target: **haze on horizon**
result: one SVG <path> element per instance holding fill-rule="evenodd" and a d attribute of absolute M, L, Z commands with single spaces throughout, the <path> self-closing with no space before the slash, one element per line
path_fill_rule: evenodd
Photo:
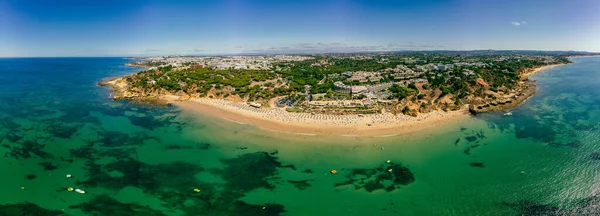
<path fill-rule="evenodd" d="M 95 1 L 64 0 L 60 1 L 0 0 L 0 57 L 59 56 L 139 56 L 162 55 L 198 55 L 252 53 L 294 53 L 377 51 L 420 50 L 465 50 L 486 49 L 509 50 L 555 50 L 600 51 L 600 0 L 528 0 L 495 0 L 479 1 L 475 0 L 371 1 L 352 0 L 292 1 L 241 0 L 201 1 L 182 0 L 178 1 L 142 1 L 138 0 L 122 1 L 113 0 Z"/>

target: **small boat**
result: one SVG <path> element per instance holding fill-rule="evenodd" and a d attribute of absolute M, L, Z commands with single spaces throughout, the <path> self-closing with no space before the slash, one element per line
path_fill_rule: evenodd
<path fill-rule="evenodd" d="M 80 189 L 75 189 L 75 192 L 82 194 L 85 194 L 86 192 Z"/>
<path fill-rule="evenodd" d="M 508 112 L 503 115 L 505 116 L 512 116 L 513 115 L 512 112 Z"/>

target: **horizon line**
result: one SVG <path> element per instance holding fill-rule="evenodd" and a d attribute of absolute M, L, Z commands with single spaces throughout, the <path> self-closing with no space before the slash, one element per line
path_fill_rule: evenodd
<path fill-rule="evenodd" d="M 377 53 L 386 53 L 409 52 L 472 52 L 483 51 L 526 52 L 524 51 L 533 52 L 569 52 L 591 54 L 600 54 L 600 51 L 591 51 L 569 50 L 547 50 L 525 49 L 483 49 L 461 50 L 439 49 L 441 50 L 401 50 L 391 51 L 387 50 L 383 51 L 355 51 L 345 52 L 341 51 L 337 52 L 336 51 L 326 52 L 257 52 L 225 53 L 203 54 L 160 54 L 148 55 L 144 54 L 128 55 L 112 55 L 68 56 L 0 56 L 0 58 L 131 58 L 150 57 L 173 56 L 189 56 L 206 57 L 229 56 L 250 56 L 254 55 L 258 56 L 265 55 L 308 55 L 331 54 L 354 54 Z"/>

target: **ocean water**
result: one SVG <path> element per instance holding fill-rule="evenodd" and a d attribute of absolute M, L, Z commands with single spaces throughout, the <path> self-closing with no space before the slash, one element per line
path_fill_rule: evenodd
<path fill-rule="evenodd" d="M 335 137 L 280 134 L 210 116 L 185 112 L 173 106 L 164 107 L 125 101 L 116 102 L 109 99 L 110 90 L 95 84 L 103 78 L 133 73 L 139 69 L 122 66 L 129 60 L 118 58 L 30 58 L 26 59 L 0 59 L 0 156 L 1 183 L 0 188 L 0 215 L 598 215 L 600 160 L 599 128 L 600 114 L 600 58 L 575 58 L 576 63 L 550 69 L 534 76 L 538 86 L 538 93 L 512 112 L 511 116 L 495 113 L 478 115 L 416 133 L 386 137 Z M 85 194 L 69 191 L 68 187 L 85 190 Z"/>

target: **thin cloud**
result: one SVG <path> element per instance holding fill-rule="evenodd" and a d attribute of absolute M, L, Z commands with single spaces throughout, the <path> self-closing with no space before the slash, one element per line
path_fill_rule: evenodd
<path fill-rule="evenodd" d="M 528 23 L 524 21 L 520 22 L 514 21 L 509 23 L 513 26 L 520 26 L 525 25 Z"/>
<path fill-rule="evenodd" d="M 413 42 L 409 42 L 406 44 L 390 44 L 389 43 L 388 48 L 393 49 L 411 49 L 428 48 L 443 48 L 446 46 L 436 45 L 420 44 L 416 44 Z"/>
<path fill-rule="evenodd" d="M 379 45 L 366 45 L 348 44 L 336 42 L 328 43 L 324 42 L 304 43 L 296 43 L 289 46 L 269 46 L 262 48 L 256 47 L 256 48 L 247 50 L 248 52 L 259 53 L 281 53 L 285 54 L 290 53 L 336 53 L 353 52 L 376 51 L 387 51 L 410 50 L 426 50 L 438 48 L 442 48 L 446 47 L 434 44 L 418 44 L 413 42 L 403 43 L 390 43 Z"/>
<path fill-rule="evenodd" d="M 393 43 L 390 43 L 386 46 L 389 48 L 400 47 L 401 45 Z"/>
<path fill-rule="evenodd" d="M 157 49 L 150 49 L 146 50 L 146 52 L 158 52 L 161 50 Z"/>
<path fill-rule="evenodd" d="M 296 45 L 300 48 L 309 49 L 314 49 L 318 47 L 311 43 L 300 43 Z"/>
<path fill-rule="evenodd" d="M 284 47 L 270 47 L 269 50 L 289 50 L 292 48 L 290 47 L 286 47 L 288 46 Z"/>

